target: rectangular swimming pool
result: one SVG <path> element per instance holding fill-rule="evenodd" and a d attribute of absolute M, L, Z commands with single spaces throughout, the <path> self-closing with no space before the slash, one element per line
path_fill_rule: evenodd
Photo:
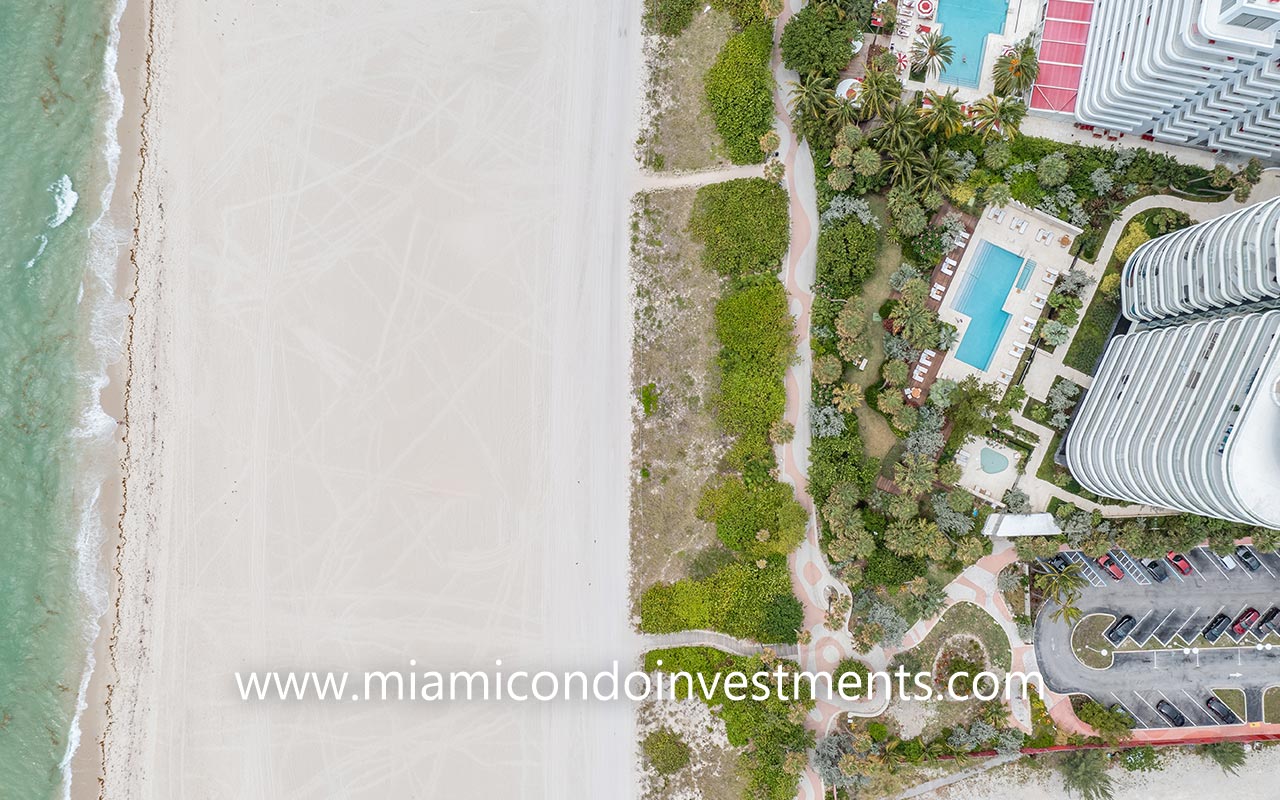
<path fill-rule="evenodd" d="M 1012 316 L 1002 308 L 1023 267 L 1023 257 L 985 241 L 979 241 L 973 260 L 959 287 L 954 308 L 972 318 L 955 353 L 958 359 L 982 371 L 987 370 Z"/>
<path fill-rule="evenodd" d="M 979 86 L 982 70 L 983 53 L 988 34 L 1003 34 L 1008 8 L 1008 0 L 938 0 L 937 20 L 942 26 L 943 35 L 950 37 L 955 50 L 954 57 L 949 67 L 941 73 L 941 81 L 947 84 L 975 88 Z"/>

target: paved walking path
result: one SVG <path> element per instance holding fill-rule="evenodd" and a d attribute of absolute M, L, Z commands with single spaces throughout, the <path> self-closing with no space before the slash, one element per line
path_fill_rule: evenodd
<path fill-rule="evenodd" d="M 977 765 L 956 773 L 925 782 L 897 795 L 896 800 L 906 800 L 930 793 L 936 790 L 965 780 L 974 777 L 992 769 L 1016 761 L 1022 757 L 1021 753 L 1006 755 L 998 755 L 987 759 Z"/>
<path fill-rule="evenodd" d="M 700 630 L 692 630 L 667 634 L 647 635 L 642 636 L 642 646 L 644 651 L 699 646 L 710 647 L 726 652 L 742 656 L 751 656 L 761 654 L 767 649 L 784 658 L 797 658 L 798 649 L 796 645 L 780 644 L 762 644 L 747 640 L 739 639 L 720 632 Z"/>
<path fill-rule="evenodd" d="M 700 187 L 706 185 L 740 178 L 763 177 L 763 164 L 751 164 L 749 165 L 739 165 L 708 170 L 674 173 L 657 173 L 646 170 L 639 171 L 638 187 L 641 191 Z"/>

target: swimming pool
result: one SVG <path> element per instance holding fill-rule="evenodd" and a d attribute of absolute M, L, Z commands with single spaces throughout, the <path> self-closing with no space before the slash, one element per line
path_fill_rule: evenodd
<path fill-rule="evenodd" d="M 1007 456 L 989 447 L 983 447 L 979 453 L 981 469 L 988 474 L 999 474 L 1008 468 L 1010 462 Z"/>
<path fill-rule="evenodd" d="M 1022 268 L 1024 259 L 1020 256 L 983 240 L 974 245 L 978 248 L 959 288 L 955 309 L 972 318 L 955 353 L 958 359 L 980 370 L 986 370 L 1012 316 L 1002 308 Z"/>
<path fill-rule="evenodd" d="M 987 34 L 1003 34 L 1008 8 L 1008 0 L 938 0 L 937 20 L 942 26 L 942 33 L 951 38 L 955 51 L 953 60 L 949 67 L 941 73 L 941 81 L 947 84 L 974 88 L 978 87 L 982 73 L 982 63 Z"/>

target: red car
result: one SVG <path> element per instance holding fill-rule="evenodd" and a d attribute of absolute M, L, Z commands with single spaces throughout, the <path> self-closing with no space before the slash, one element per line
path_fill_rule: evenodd
<path fill-rule="evenodd" d="M 1253 608 L 1248 608 L 1238 616 L 1232 626 L 1232 631 L 1238 636 L 1243 636 L 1249 629 L 1259 618 L 1259 612 Z"/>
<path fill-rule="evenodd" d="M 1181 554 L 1173 551 L 1169 551 L 1166 556 L 1167 560 L 1183 575 L 1189 575 L 1192 571 L 1192 567 L 1186 558 Z"/>
<path fill-rule="evenodd" d="M 1098 565 L 1102 567 L 1114 580 L 1121 580 L 1124 576 L 1124 572 L 1118 563 L 1109 554 L 1105 554 L 1096 559 Z"/>

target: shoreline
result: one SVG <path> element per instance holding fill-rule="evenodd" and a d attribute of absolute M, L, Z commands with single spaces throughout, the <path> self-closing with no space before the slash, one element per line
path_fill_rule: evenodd
<path fill-rule="evenodd" d="M 116 23 L 117 47 L 114 67 L 123 106 L 115 131 L 119 153 L 113 190 L 106 213 L 113 228 L 129 237 L 120 245 L 115 268 L 114 301 L 128 307 L 119 357 L 107 368 L 107 382 L 100 395 L 101 410 L 120 422 L 115 437 L 117 471 L 103 481 L 99 504 L 99 522 L 104 534 L 99 544 L 98 563 L 107 581 L 105 610 L 95 621 L 98 629 L 90 654 L 94 662 L 85 697 L 87 705 L 79 719 L 79 745 L 70 755 L 68 776 L 71 785 L 64 787 L 65 796 L 77 800 L 102 799 L 106 740 L 112 723 L 111 704 L 112 690 L 121 670 L 112 645 L 116 633 L 121 600 L 118 583 L 122 572 L 122 518 L 126 509 L 127 473 L 124 468 L 129 451 L 127 402 L 133 349 L 132 334 L 136 286 L 135 253 L 140 212 L 136 202 L 144 159 L 143 109 L 149 76 L 148 32 L 151 0 L 126 2 Z"/>

